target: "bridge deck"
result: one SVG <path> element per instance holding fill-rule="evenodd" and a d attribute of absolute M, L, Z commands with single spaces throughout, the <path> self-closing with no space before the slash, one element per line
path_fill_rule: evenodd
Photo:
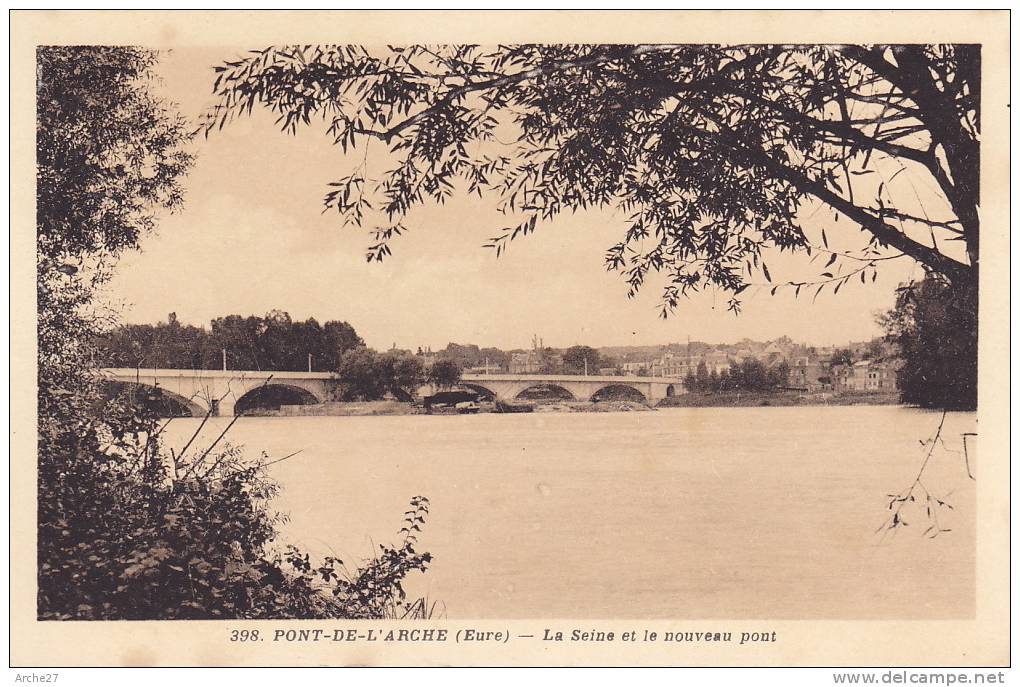
<path fill-rule="evenodd" d="M 106 368 L 102 371 L 109 376 L 120 378 L 133 378 L 138 377 L 142 379 L 154 377 L 182 377 L 212 379 L 265 379 L 271 376 L 275 379 L 331 379 L 335 377 L 335 373 L 321 372 L 225 370 L 179 369 L 149 368 Z"/>
<path fill-rule="evenodd" d="M 510 382 L 521 382 L 532 381 L 539 383 L 543 381 L 604 383 L 609 384 L 618 383 L 623 384 L 632 383 L 676 384 L 682 380 L 674 378 L 627 376 L 589 375 L 558 375 L 536 374 L 463 374 L 462 381 L 482 381 L 486 380 Z"/>

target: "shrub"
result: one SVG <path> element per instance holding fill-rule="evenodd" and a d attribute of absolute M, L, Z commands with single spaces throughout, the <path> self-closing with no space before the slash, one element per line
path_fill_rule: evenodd
<path fill-rule="evenodd" d="M 381 546 L 378 556 L 348 571 L 339 559 L 330 558 L 313 567 L 309 555 L 290 545 L 279 550 L 277 527 L 284 518 L 271 510 L 271 501 L 280 488 L 266 473 L 271 461 L 265 454 L 252 461 L 238 447 L 213 445 L 189 455 L 162 452 L 154 414 L 113 401 L 104 408 L 103 416 L 122 427 L 104 447 L 99 429 L 84 434 L 79 442 L 69 435 L 63 470 L 48 469 L 40 491 L 39 617 L 43 619 L 376 618 L 405 616 L 420 602 L 408 602 L 402 585 L 406 576 L 416 570 L 424 572 L 432 556 L 415 551 L 416 537 L 428 514 L 428 499 L 415 496 L 406 515 L 401 546 Z"/>
<path fill-rule="evenodd" d="M 155 226 L 156 210 L 179 208 L 184 193 L 179 181 L 191 164 L 189 127 L 171 104 L 156 97 L 152 88 L 157 53 L 139 48 L 54 46 L 38 48 L 37 149 L 38 472 L 37 612 L 39 619 L 123 619 L 362 617 L 418 612 L 422 604 L 406 603 L 401 582 L 410 571 L 426 569 L 430 555 L 414 553 L 412 537 L 399 548 L 383 548 L 380 554 L 330 589 L 314 583 L 297 550 L 277 551 L 277 526 L 282 519 L 270 510 L 270 501 L 279 488 L 267 475 L 268 457 L 248 459 L 236 447 L 211 445 L 189 454 L 194 438 L 179 452 L 162 450 L 154 397 L 135 404 L 122 397 L 104 398 L 98 373 L 96 341 L 116 320 L 95 301 L 96 288 L 106 282 L 118 253 L 138 247 L 138 239 Z M 424 522 L 428 502 L 420 497 L 413 504 L 416 526 Z M 154 177 L 146 171 L 143 159 L 158 171 Z"/>
<path fill-rule="evenodd" d="M 886 331 L 888 339 L 898 345 L 903 363 L 896 376 L 903 402 L 924 407 L 957 410 L 974 410 L 977 406 L 978 343 L 977 336 L 978 291 L 976 284 L 965 282 L 954 284 L 934 274 L 929 274 L 923 280 L 902 285 L 897 291 L 896 306 L 878 319 Z"/>

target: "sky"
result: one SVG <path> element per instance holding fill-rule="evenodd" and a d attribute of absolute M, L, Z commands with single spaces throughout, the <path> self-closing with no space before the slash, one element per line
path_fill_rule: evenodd
<path fill-rule="evenodd" d="M 493 199 L 459 195 L 443 206 L 429 206 L 413 212 L 406 223 L 412 230 L 392 244 L 393 254 L 381 263 L 367 263 L 363 254 L 371 241 L 366 228 L 341 228 L 338 216 L 321 212 L 328 183 L 341 176 L 352 162 L 317 129 L 305 128 L 292 137 L 278 131 L 269 112 L 257 112 L 193 143 L 197 162 L 185 182 L 185 205 L 178 213 L 160 216 L 157 232 L 142 239 L 140 251 L 123 256 L 107 297 L 121 308 L 123 323 L 164 322 L 171 311 L 184 323 L 208 326 L 210 319 L 227 314 L 263 314 L 273 309 L 286 310 L 294 319 L 347 320 L 372 348 L 443 348 L 449 341 L 505 348 L 527 348 L 536 333 L 547 346 L 562 347 L 578 344 L 597 346 L 650 345 L 693 340 L 727 344 L 746 337 L 763 341 L 785 335 L 814 345 L 834 345 L 881 335 L 875 314 L 892 307 L 896 285 L 923 273 L 909 258 L 884 262 L 875 283 L 850 282 L 839 294 L 795 299 L 788 289 L 772 297 L 767 286 L 745 290 L 741 314 L 727 312 L 727 294 L 706 292 L 686 300 L 668 320 L 660 318 L 660 288 L 650 280 L 636 299 L 628 299 L 624 276 L 604 269 L 603 252 L 623 236 L 625 215 L 621 212 L 578 213 L 541 225 L 535 234 L 515 241 L 500 258 L 482 245 L 506 224 Z M 213 65 L 241 54 L 236 48 L 175 49 L 160 65 L 162 88 L 188 118 L 196 119 L 212 102 Z M 823 265 L 787 255 L 767 258 L 772 277 L 776 282 L 817 276 Z M 826 227 L 831 246 L 838 249 L 860 247 L 865 241 L 862 233 L 845 220 Z"/>

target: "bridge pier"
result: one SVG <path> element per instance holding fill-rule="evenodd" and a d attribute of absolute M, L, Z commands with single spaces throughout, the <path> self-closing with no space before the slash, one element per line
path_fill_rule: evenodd
<path fill-rule="evenodd" d="M 232 417 L 235 413 L 235 399 L 228 397 L 217 400 L 215 399 L 211 401 L 212 411 L 211 415 L 217 417 L 221 416 Z"/>

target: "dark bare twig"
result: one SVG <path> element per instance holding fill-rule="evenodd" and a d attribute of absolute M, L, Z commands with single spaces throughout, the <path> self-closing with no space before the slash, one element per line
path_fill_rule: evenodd
<path fill-rule="evenodd" d="M 977 436 L 977 434 L 972 432 L 962 434 L 963 450 L 967 474 L 970 479 L 976 481 L 976 478 L 973 474 L 970 467 L 967 443 L 967 437 L 972 436 Z"/>
<path fill-rule="evenodd" d="M 196 469 L 204 460 L 242 416 L 236 414 L 224 429 L 202 454 L 202 455 L 192 462 L 188 469 L 180 479 L 183 479 L 194 472 Z M 259 388 L 264 389 L 269 383 L 274 376 L 270 374 Z M 210 404 L 210 410 L 202 424 L 196 432 L 195 437 L 199 432 L 212 411 L 214 404 Z M 218 399 L 217 403 L 227 396 L 230 392 L 229 391 Z M 189 446 L 194 439 L 194 435 L 187 445 Z M 181 454 L 183 459 L 183 449 Z"/>
<path fill-rule="evenodd" d="M 211 403 L 209 409 L 198 426 L 193 434 L 181 450 L 179 454 L 180 458 L 183 459 L 187 451 L 198 436 L 209 419 L 212 415 L 215 405 Z"/>
<path fill-rule="evenodd" d="M 264 463 L 260 463 L 254 467 L 258 469 L 262 469 L 289 459 L 303 452 L 303 448 L 278 459 L 273 460 Z M 209 482 L 222 481 L 232 478 L 246 470 L 239 470 L 229 474 L 214 478 L 209 478 Z M 207 478 L 226 456 L 223 456 L 215 463 L 202 475 L 203 479 Z"/>
<path fill-rule="evenodd" d="M 889 494 L 890 501 L 888 507 L 893 513 L 876 530 L 876 534 L 881 532 L 883 537 L 890 532 L 909 525 L 903 517 L 902 511 L 906 504 L 919 502 L 919 496 L 914 491 L 920 489 L 923 493 L 925 508 L 930 524 L 922 535 L 935 539 L 940 533 L 952 531 L 941 526 L 938 517 L 941 508 L 953 510 L 953 506 L 944 499 L 933 495 L 923 480 L 924 473 L 931 459 L 937 445 L 945 446 L 941 436 L 947 414 L 944 409 L 936 433 L 921 445 L 928 446 L 927 452 L 913 481 L 907 488 L 896 494 Z"/>

